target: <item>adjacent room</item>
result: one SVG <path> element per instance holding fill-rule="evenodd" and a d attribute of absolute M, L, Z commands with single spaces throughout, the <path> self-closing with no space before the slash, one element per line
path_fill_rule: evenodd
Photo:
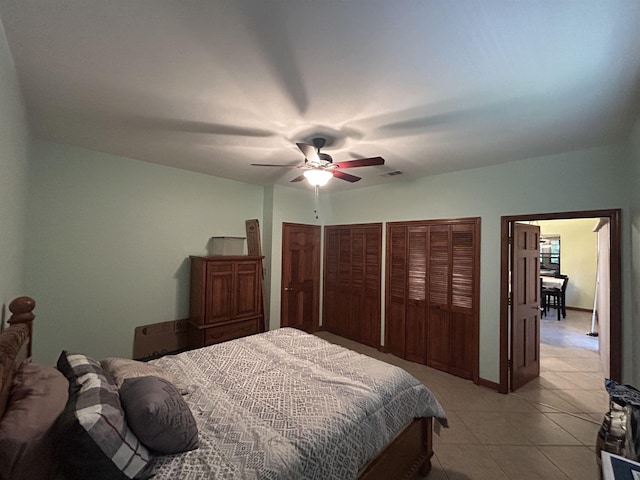
<path fill-rule="evenodd" d="M 200 431 L 199 449 L 192 440 L 174 460 L 166 445 L 148 447 L 148 458 L 130 471 L 112 472 L 114 454 L 101 450 L 112 478 L 147 478 L 152 466 L 162 479 L 210 468 L 196 454 L 206 450 L 232 478 L 405 478 L 457 479 L 600 478 L 595 439 L 610 402 L 604 379 L 640 387 L 640 221 L 640 2 L 633 0 L 416 1 L 256 0 L 171 2 L 167 0 L 0 0 L 0 341 L 14 334 L 15 318 L 26 324 L 6 370 L 0 365 L 0 423 L 6 419 L 23 358 L 61 373 L 55 384 L 61 411 L 73 407 L 72 387 L 83 387 L 76 365 L 91 370 L 124 410 L 124 382 L 108 359 L 143 360 L 158 389 L 159 371 L 186 402 L 180 417 Z M 374 372 L 385 371 L 384 382 L 417 390 L 422 407 L 385 407 L 408 415 L 371 421 L 395 427 L 381 433 L 362 421 L 366 445 L 337 443 L 324 428 L 371 406 L 356 391 L 388 392 Z M 279 422 L 280 449 L 266 449 L 269 439 L 252 435 L 268 420 L 244 413 L 270 410 L 254 399 L 279 390 L 272 404 L 294 409 L 301 416 Z M 246 444 L 216 443 L 206 432 L 217 413 L 209 404 L 189 419 L 205 401 L 221 405 L 230 434 Z M 258 388 L 233 411 L 228 395 L 204 393 L 240 381 Z M 337 379 L 352 390 L 339 401 L 320 401 L 342 390 L 324 383 Z M 225 364 L 231 370 L 213 381 L 208 365 Z M 337 415 L 324 423 L 294 408 Z M 279 353 L 295 346 L 281 378 Z M 320 383 L 294 383 L 310 371 L 319 372 Z M 306 450 L 303 431 L 323 431 Z M 35 473 L 17 466 L 9 478 L 28 478 Z M 64 471 L 67 479 L 82 478 L 79 466 Z M 319 457 L 297 458 L 298 451 L 323 452 Z M 214 239 L 242 239 L 217 249 Z M 45 455 L 74 463 L 57 449 Z M 321 395 L 305 404 L 305 389 Z M 188 478 L 217 478 L 213 471 Z M 144 426 L 131 437 L 147 438 Z M 47 465 L 36 478 L 50 478 Z M 150 332 L 160 339 L 144 344 Z"/>

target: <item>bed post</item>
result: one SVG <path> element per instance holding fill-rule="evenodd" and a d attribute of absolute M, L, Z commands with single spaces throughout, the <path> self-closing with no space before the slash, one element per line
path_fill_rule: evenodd
<path fill-rule="evenodd" d="M 26 296 L 18 297 L 11 301 L 9 305 L 9 309 L 12 315 L 8 320 L 9 325 L 18 324 L 23 324 L 27 325 L 29 332 L 29 342 L 27 356 L 32 357 L 32 342 L 33 330 L 32 323 L 35 317 L 36 316 L 32 313 L 35 307 L 35 301 L 33 298 Z"/>

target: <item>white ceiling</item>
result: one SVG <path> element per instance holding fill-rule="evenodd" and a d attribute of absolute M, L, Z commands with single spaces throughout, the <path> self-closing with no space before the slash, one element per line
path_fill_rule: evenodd
<path fill-rule="evenodd" d="M 303 158 L 294 142 L 309 141 L 315 132 L 336 138 L 333 146 L 324 149 L 335 161 L 381 155 L 387 165 L 348 170 L 364 179 L 354 185 L 334 178 L 328 189 L 355 188 L 617 142 L 625 140 L 640 110 L 640 0 L 517 1 L 343 0 L 0 0 L 0 15 L 19 76 L 32 128 L 39 138 L 256 184 L 279 184 L 309 188 L 306 182 L 288 183 L 301 172 L 295 169 L 252 167 L 250 163 L 302 164 Z M 405 175 L 383 176 L 382 172 L 401 170 Z"/>

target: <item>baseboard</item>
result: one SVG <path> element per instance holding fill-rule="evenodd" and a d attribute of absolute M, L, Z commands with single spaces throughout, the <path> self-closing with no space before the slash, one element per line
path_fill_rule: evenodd
<path fill-rule="evenodd" d="M 480 378 L 479 378 L 477 383 L 478 385 L 486 387 L 496 391 L 500 390 L 499 386 L 500 387 L 498 383 L 486 379 Z"/>
<path fill-rule="evenodd" d="M 566 309 L 569 310 L 580 311 L 584 312 L 593 313 L 593 310 L 589 308 L 585 308 L 577 307 L 566 306 Z"/>

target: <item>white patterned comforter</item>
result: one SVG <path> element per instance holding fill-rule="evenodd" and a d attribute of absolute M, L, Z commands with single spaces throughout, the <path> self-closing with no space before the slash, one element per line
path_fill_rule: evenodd
<path fill-rule="evenodd" d="M 432 393 L 417 380 L 402 369 L 354 352 L 292 328 L 284 328 L 160 359 L 153 362 L 177 375 L 190 386 L 191 393 L 184 397 L 193 413 L 199 428 L 200 448 L 183 454 L 156 457 L 157 479 L 301 479 L 342 480 L 356 478 L 361 468 L 371 460 L 415 417 L 433 416 L 446 421 L 445 413 Z"/>

